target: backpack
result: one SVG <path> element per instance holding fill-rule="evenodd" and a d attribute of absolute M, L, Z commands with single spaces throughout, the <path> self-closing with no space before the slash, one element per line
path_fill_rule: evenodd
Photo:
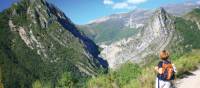
<path fill-rule="evenodd" d="M 164 61 L 162 65 L 162 73 L 164 74 L 161 74 L 162 79 L 165 80 L 173 80 L 175 76 L 175 73 L 172 65 L 171 62 L 167 61 Z"/>

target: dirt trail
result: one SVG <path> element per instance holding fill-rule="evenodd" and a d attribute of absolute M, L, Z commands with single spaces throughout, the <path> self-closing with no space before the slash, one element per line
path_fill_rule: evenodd
<path fill-rule="evenodd" d="M 200 67 L 199 69 L 193 72 L 190 73 L 192 74 L 184 78 L 179 80 L 177 83 L 177 88 L 200 88 Z"/>

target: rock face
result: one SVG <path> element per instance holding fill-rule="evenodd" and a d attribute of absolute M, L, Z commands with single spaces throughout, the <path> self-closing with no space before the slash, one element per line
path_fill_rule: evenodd
<path fill-rule="evenodd" d="M 101 71 L 100 69 L 107 69 L 108 63 L 98 56 L 100 52 L 98 50 L 98 46 L 94 42 L 84 35 L 80 33 L 74 24 L 65 15 L 65 14 L 53 5 L 44 0 L 21 0 L 20 2 L 16 3 L 10 8 L 4 11 L 0 15 L 0 26 L 2 30 L 0 30 L 0 58 L 0 66 L 2 73 L 3 79 L 2 81 L 5 87 L 6 88 L 17 88 L 15 87 L 24 88 L 30 88 L 35 81 L 39 80 L 40 83 L 43 83 L 43 87 L 65 87 L 59 83 L 63 75 L 67 76 L 69 81 L 75 86 L 80 87 L 83 83 L 87 77 L 93 76 L 97 74 Z"/>
<path fill-rule="evenodd" d="M 104 47 L 104 49 L 101 53 L 102 57 L 107 59 L 107 60 L 109 64 L 110 68 L 114 68 L 125 62 L 129 61 L 136 62 L 140 62 L 142 59 L 143 58 L 150 54 L 156 54 L 161 50 L 165 49 L 173 39 L 175 34 L 174 21 L 174 17 L 170 15 L 162 8 L 161 8 L 155 12 L 154 16 L 152 16 L 152 19 L 150 19 L 147 25 L 138 33 L 136 37 L 131 37 L 118 42 L 112 44 L 108 46 Z"/>

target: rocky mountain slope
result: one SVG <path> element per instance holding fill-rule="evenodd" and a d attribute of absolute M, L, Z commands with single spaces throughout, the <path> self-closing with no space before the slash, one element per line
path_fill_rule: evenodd
<path fill-rule="evenodd" d="M 200 29 L 200 16 L 199 12 L 200 14 L 200 9 L 194 9 L 194 10 L 184 16 L 187 20 L 190 20 L 196 23 L 199 29 Z"/>
<path fill-rule="evenodd" d="M 10 8 L 0 13 L 0 70 L 0 84 L 2 83 L 5 88 L 28 88 L 40 85 L 40 86 L 48 88 L 60 87 L 61 88 L 68 86 L 82 86 L 87 78 L 88 77 L 96 75 L 103 70 L 107 68 L 107 62 L 98 56 L 99 52 L 98 50 L 98 46 L 92 41 L 84 35 L 80 33 L 72 22 L 66 17 L 64 13 L 57 8 L 51 4 L 44 0 L 21 0 L 20 2 L 16 3 Z"/>
<path fill-rule="evenodd" d="M 97 43 L 100 45 L 102 44 L 106 44 L 108 45 L 113 42 L 126 38 L 133 36 L 138 33 L 138 30 L 143 28 L 142 27 L 146 24 L 147 24 L 149 18 L 153 15 L 154 15 L 155 9 L 146 10 L 142 9 L 136 9 L 132 11 L 127 13 L 115 14 L 108 16 L 103 17 L 92 21 L 88 24 L 80 26 L 79 26 L 86 35 L 87 35 Z M 195 8 L 199 8 L 199 4 L 190 2 L 184 2 L 186 3 L 174 4 L 170 4 L 162 6 L 167 12 L 173 15 L 177 16 L 181 16 L 189 12 L 193 9 Z M 114 24 L 116 25 L 113 25 Z"/>
<path fill-rule="evenodd" d="M 187 20 L 182 19 L 184 18 L 172 16 L 168 13 L 162 8 L 161 8 L 157 10 L 156 10 L 154 14 L 149 20 L 148 22 L 140 32 L 134 37 L 130 37 L 114 43 L 108 46 L 103 46 L 104 49 L 101 53 L 102 57 L 107 59 L 106 60 L 108 61 L 110 68 L 115 68 L 121 64 L 126 62 L 129 61 L 137 63 L 142 61 L 150 55 L 157 55 L 160 50 L 167 49 L 175 53 L 182 53 L 193 48 L 200 48 L 198 47 L 200 46 L 195 43 L 200 43 L 198 39 L 196 38 L 199 38 L 200 32 L 197 25 L 194 24 L 194 22 Z"/>

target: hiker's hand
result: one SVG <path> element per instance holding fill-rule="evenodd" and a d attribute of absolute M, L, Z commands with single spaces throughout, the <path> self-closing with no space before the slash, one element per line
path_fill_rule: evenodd
<path fill-rule="evenodd" d="M 158 66 L 155 66 L 154 68 L 157 72 L 158 70 Z"/>
<path fill-rule="evenodd" d="M 176 67 L 175 64 L 172 64 L 174 72 L 177 73 Z"/>

